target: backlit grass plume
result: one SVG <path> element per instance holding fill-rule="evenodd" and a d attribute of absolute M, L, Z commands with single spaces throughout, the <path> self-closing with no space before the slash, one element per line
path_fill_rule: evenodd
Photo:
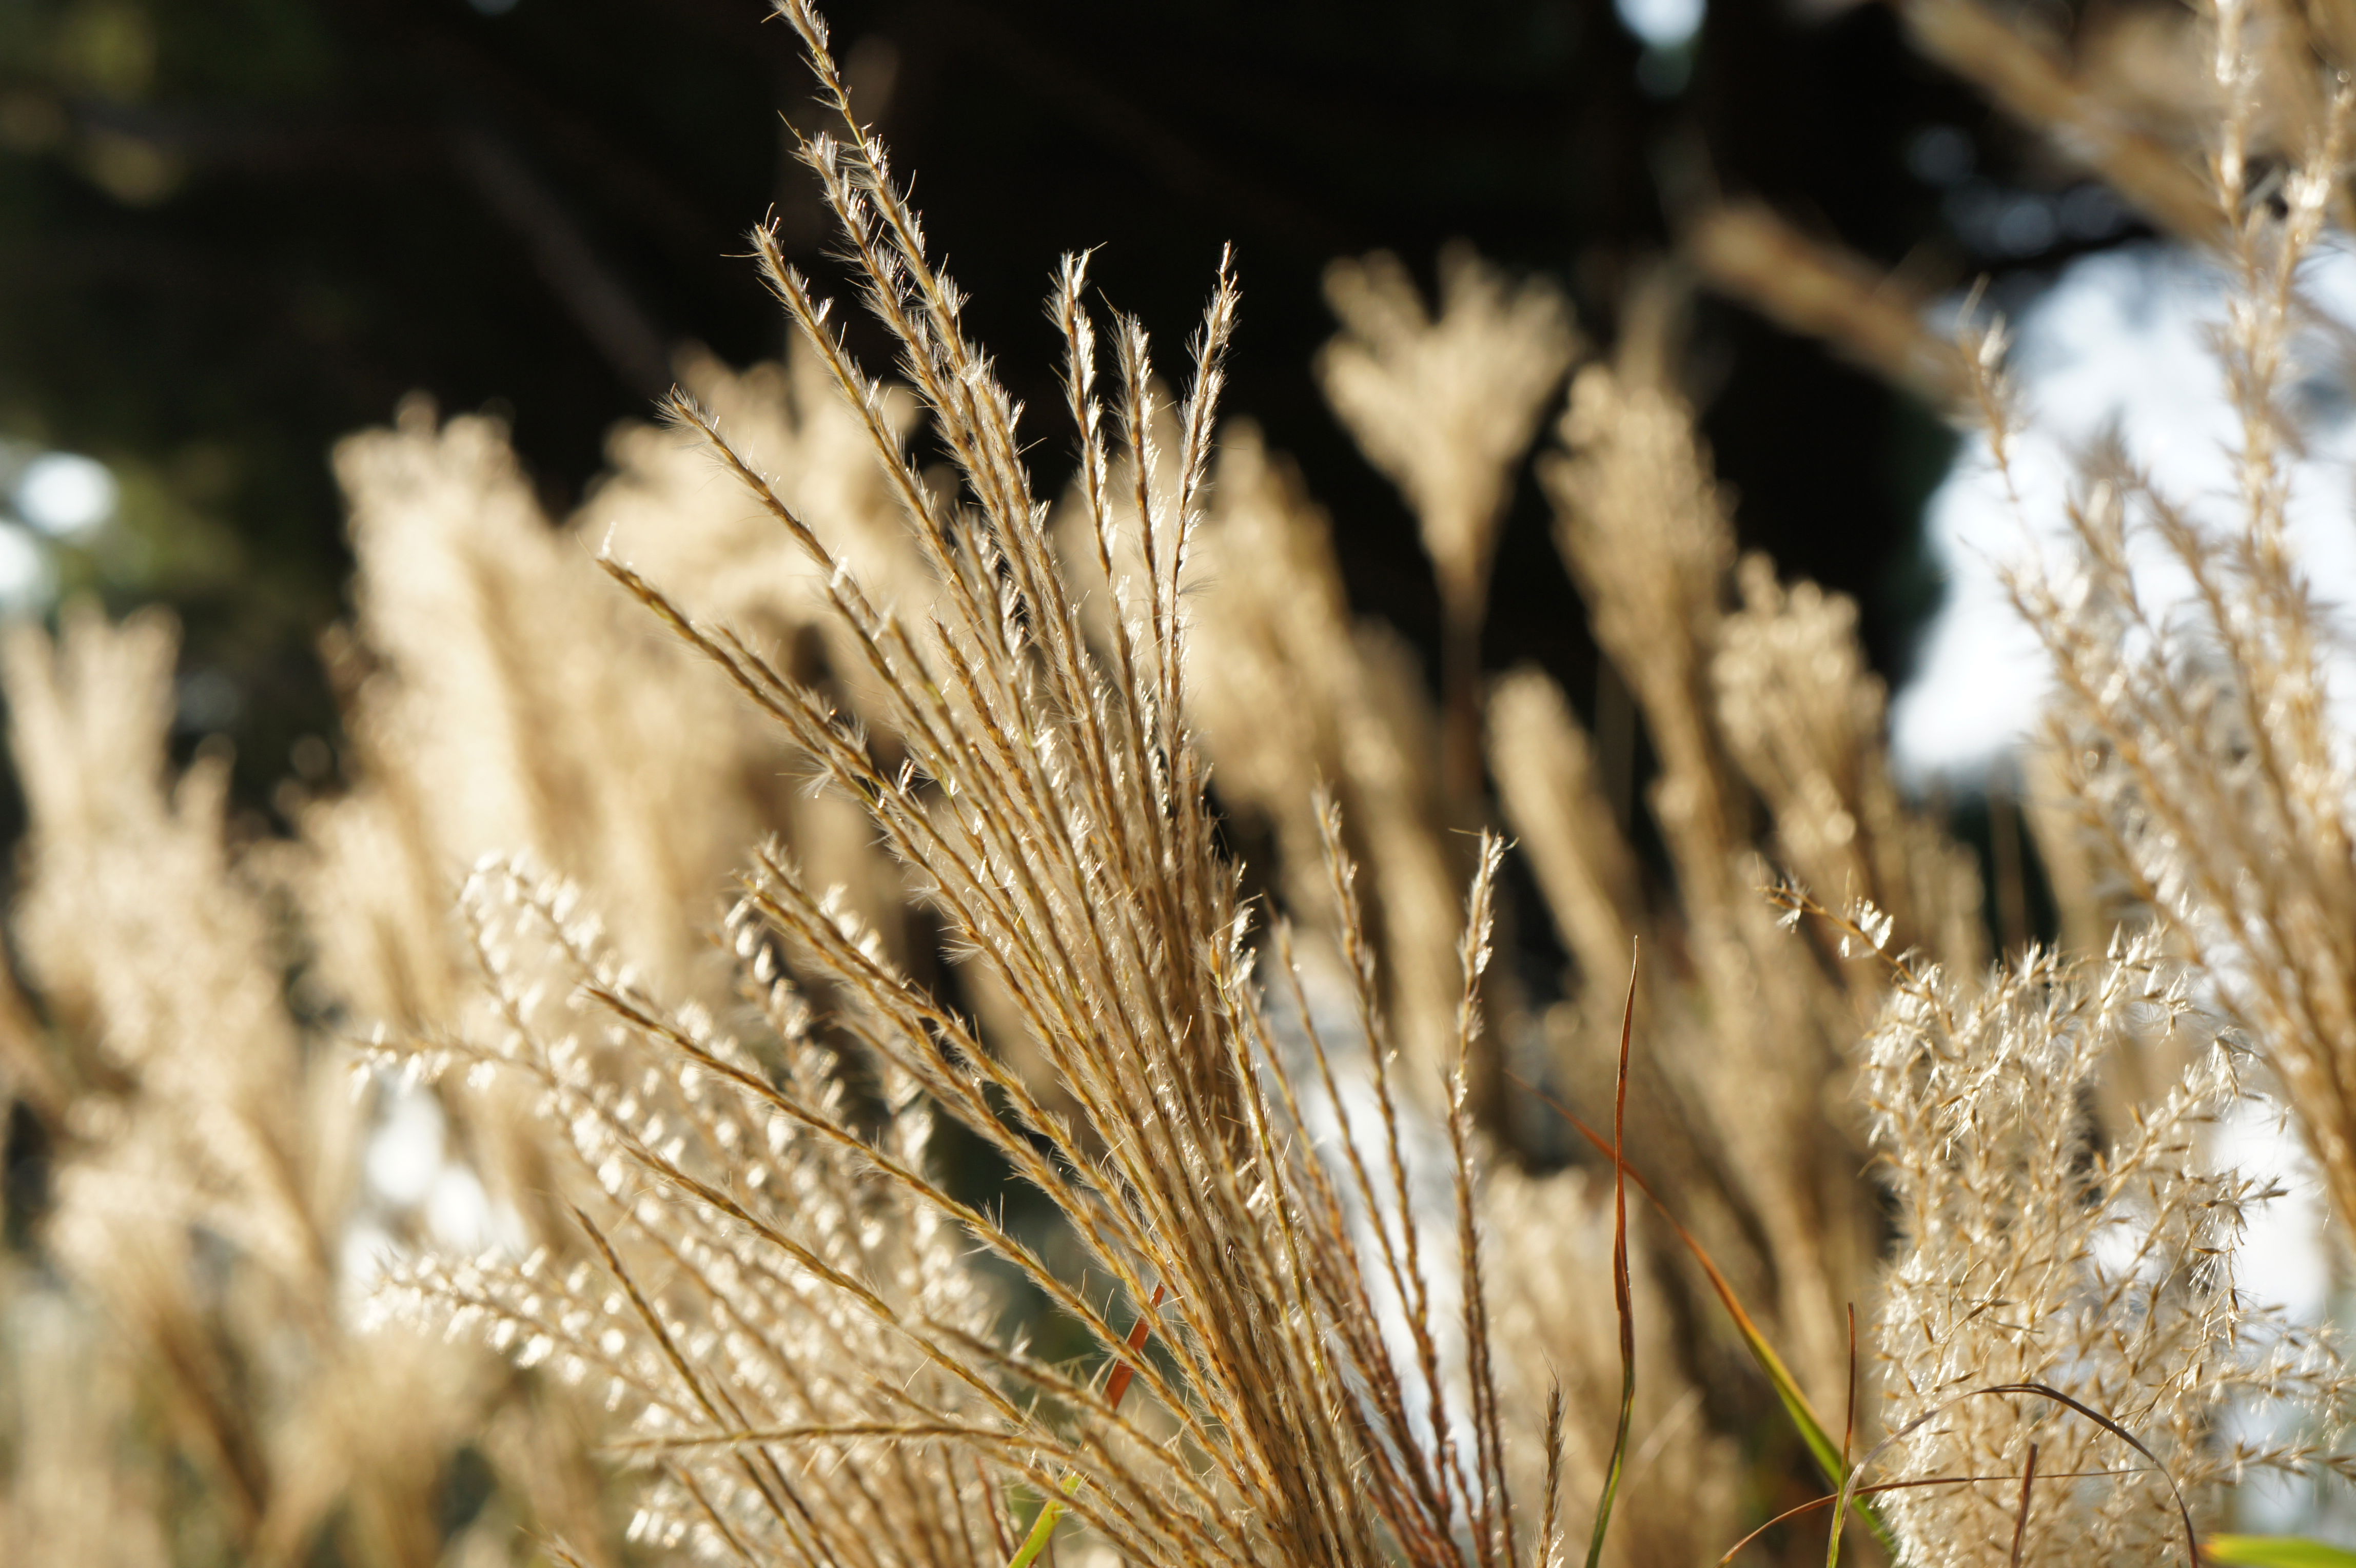
<path fill-rule="evenodd" d="M 5 676 L 28 817 L 0 1005 L 0 1086 L 48 1141 L 52 1190 L 0 1259 L 0 1551 L 11 1563 L 722 1564 L 803 1568 L 1647 1568 L 1873 1552 L 1909 1565 L 2287 1560 L 2281 1546 L 2211 1541 L 2250 1472 L 2335 1477 L 2350 1388 L 2329 1326 L 2286 1321 L 2240 1285 L 2246 1225 L 2279 1195 L 2234 1167 L 2222 1129 L 2288 1101 L 2344 1219 L 2356 1215 L 2351 775 L 2326 672 L 2330 626 L 2282 530 L 2298 273 L 2344 187 L 2345 93 L 2265 120 L 2291 12 L 2222 6 L 2209 172 L 2141 135 L 2081 149 L 2238 270 L 2222 349 L 2244 432 L 2233 515 L 2200 521 L 2115 454 L 2094 455 L 2068 551 L 2015 585 L 2060 677 L 2036 819 L 2064 946 L 1991 943 L 1976 857 L 1895 779 L 1854 606 L 1747 553 L 1677 373 L 1674 269 L 1633 289 L 1609 351 L 1585 344 L 1558 290 L 1451 251 L 1430 304 L 1395 260 L 1337 263 L 1322 379 L 1338 416 L 1416 510 L 1444 615 L 1438 693 L 1396 632 L 1353 619 L 1333 527 L 1283 456 L 1217 411 L 1240 295 L 1225 261 L 1180 353 L 1097 298 L 1083 255 L 1054 274 L 1059 406 L 1017 409 L 804 0 L 779 0 L 817 77 L 827 128 L 797 132 L 851 281 L 837 300 L 757 229 L 754 260 L 797 337 L 782 366 L 684 362 L 663 423 L 616 433 L 610 474 L 567 524 L 544 516 L 497 422 L 411 404 L 337 451 L 357 566 L 350 619 L 326 649 L 344 710 L 341 781 L 280 796 L 287 835 L 228 814 L 220 757 L 169 764 L 171 628 L 155 614 L 12 632 Z M 1999 336 L 1940 347 L 1844 259 L 1763 269 L 1736 252 L 1793 244 L 1749 210 L 1700 246 L 1788 319 L 1970 408 L 1993 456 L 2006 450 Z M 1611 673 L 1592 716 L 1541 671 L 1481 671 L 1479 633 L 1507 500 L 1532 476 Z M 2066 134 L 2094 102 L 1967 0 L 1902 6 L 1926 47 Z M 2146 532 L 2201 591 L 2190 623 L 2147 611 L 2127 540 Z"/>
<path fill-rule="evenodd" d="M 841 101 L 842 136 L 814 135 L 804 149 L 865 275 L 867 305 L 902 343 L 902 368 L 958 468 L 962 495 L 940 495 L 903 453 L 881 390 L 851 361 L 823 306 L 765 237 L 759 242 L 770 283 L 861 418 L 939 588 L 927 623 L 877 604 L 699 406 L 679 405 L 818 565 L 905 761 L 886 771 L 849 721 L 731 631 L 705 627 L 618 559 L 608 568 L 775 720 L 835 786 L 861 802 L 948 925 L 1008 996 L 1086 1129 L 1048 1110 L 957 1016 L 909 983 L 843 911 L 780 856 L 765 856 L 748 898 L 772 939 L 832 994 L 845 1033 L 1051 1197 L 1079 1240 L 1087 1275 L 1060 1275 L 987 1214 L 943 1192 L 911 1155 L 841 1127 L 807 1096 L 741 1069 L 725 1091 L 854 1157 L 866 1177 L 934 1208 L 1002 1257 L 1127 1367 L 1169 1433 L 1159 1441 L 1074 1379 L 838 1264 L 813 1283 L 841 1313 L 947 1376 L 958 1397 L 928 1396 L 880 1358 L 851 1380 L 869 1386 L 871 1443 L 937 1446 L 944 1436 L 1052 1494 L 1128 1556 L 1204 1561 L 1359 1561 L 1395 1543 L 1419 1560 L 1509 1562 L 1519 1554 L 1477 1287 L 1464 1293 L 1474 1393 L 1461 1428 L 1430 1345 L 1406 1370 L 1395 1365 L 1359 1246 L 1276 1080 L 1274 1043 L 1255 986 L 1231 868 L 1217 851 L 1196 754 L 1184 734 L 1180 585 L 1211 462 L 1212 415 L 1236 295 L 1223 281 L 1194 343 L 1172 487 L 1153 494 L 1148 446 L 1156 392 L 1142 327 L 1117 320 L 1106 381 L 1075 262 L 1056 308 L 1100 570 L 1113 574 L 1115 447 L 1125 448 L 1143 579 L 1118 581 L 1108 653 L 1089 645 L 1016 444 L 1014 410 L 962 331 L 954 287 L 937 274 L 882 155 Z M 818 1434 L 735 1397 L 712 1402 L 701 1439 L 759 1466 Z M 789 1544 L 798 1514 L 788 1500 L 758 1487 L 701 1505 L 716 1540 L 748 1509 Z M 1480 1028 L 1472 986 L 1485 958 L 1492 851 L 1474 890 L 1462 1036 Z M 748 1266 L 791 1277 L 817 1262 L 808 1244 L 758 1227 Z M 841 95 L 816 16 L 791 10 L 829 91 Z M 1394 1258 L 1388 1275 L 1406 1282 L 1419 1340 L 1430 1332 L 1414 1260 Z M 1132 1319 L 1162 1300 L 1153 1357 L 1128 1348 Z M 685 1174 L 661 1165 L 661 1132 L 630 1130 L 674 1190 Z M 617 1253 L 605 1261 L 634 1293 L 637 1275 Z"/>

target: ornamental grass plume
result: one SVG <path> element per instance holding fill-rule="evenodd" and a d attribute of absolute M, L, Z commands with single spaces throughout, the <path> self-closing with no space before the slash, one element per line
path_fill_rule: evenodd
<path fill-rule="evenodd" d="M 702 1007 L 664 1008 L 625 972 L 575 891 L 510 862 L 488 862 L 469 877 L 461 902 L 475 956 L 503 1025 L 487 1040 L 380 1047 L 388 1061 L 520 1082 L 537 1094 L 536 1112 L 562 1130 L 571 1169 L 558 1176 L 576 1232 L 573 1245 L 507 1260 L 423 1257 L 393 1272 L 377 1295 L 379 1315 L 432 1321 L 584 1386 L 624 1422 L 618 1451 L 643 1458 L 652 1481 L 627 1530 L 633 1540 L 699 1554 L 883 1565 L 987 1561 L 1009 1528 L 998 1498 L 944 1440 L 985 1434 L 1002 1398 L 985 1378 L 979 1391 L 948 1369 L 971 1366 L 990 1326 L 988 1290 L 962 1262 L 937 1188 L 863 1180 L 880 1171 L 921 1172 L 929 1122 L 910 1080 L 886 1085 L 881 1136 L 854 1131 L 834 1056 L 812 1037 L 810 1008 L 781 980 L 748 904 L 737 927 L 747 1040 L 722 1034 Z"/>
<path fill-rule="evenodd" d="M 15 749 L 35 821 L 15 915 L 18 950 L 58 1031 L 77 1042 L 47 1256 L 112 1331 L 94 1346 L 54 1326 L 60 1305 L 27 1294 L 23 1321 L 54 1325 L 16 1349 L 86 1366 L 96 1398 L 72 1413 L 28 1398 L 25 1454 L 51 1439 L 89 1455 L 124 1441 L 133 1408 L 105 1395 L 143 1373 L 175 1455 L 199 1477 L 195 1502 L 166 1510 L 170 1472 L 102 1467 L 18 1490 L 27 1526 L 59 1550 L 109 1500 L 123 1504 L 120 1550 L 213 1551 L 243 1563 L 294 1562 L 326 1528 L 350 1563 L 430 1565 L 444 1547 L 431 1506 L 445 1455 L 477 1419 L 482 1369 L 472 1356 L 415 1335 L 367 1336 L 353 1327 L 338 1268 L 357 1173 L 347 1064 L 332 1052 L 305 1053 L 285 1003 L 263 899 L 230 863 L 224 840 L 225 765 L 202 757 L 168 788 L 163 746 L 176 634 L 158 614 L 113 627 L 77 611 L 56 645 L 21 627 L 9 639 L 5 670 Z"/>
<path fill-rule="evenodd" d="M 1172 483 L 1155 494 L 1149 341 L 1135 321 L 1116 321 L 1111 399 L 1132 490 L 1142 579 L 1115 578 L 1108 658 L 1090 647 L 1015 446 L 1012 408 L 962 332 L 954 287 L 936 273 L 882 154 L 851 113 L 814 13 L 789 6 L 844 127 L 804 148 L 865 275 L 867 305 L 902 342 L 904 367 L 958 467 L 966 499 L 953 507 L 900 452 L 876 386 L 849 359 L 826 312 L 766 233 L 755 237 L 768 281 L 863 419 L 940 586 L 931 622 L 917 628 L 873 600 L 698 406 L 678 405 L 828 574 L 828 593 L 883 693 L 907 766 L 886 774 L 846 723 L 734 634 L 698 624 L 625 563 L 608 568 L 726 675 L 854 799 L 1015 1005 L 1093 1139 L 1086 1144 L 949 1013 L 914 988 L 782 857 L 766 856 L 751 897 L 789 952 L 834 989 L 854 1037 L 1055 1200 L 1093 1273 L 1129 1303 L 1120 1319 L 995 1223 L 863 1137 L 844 1142 L 878 1178 L 939 1205 L 1087 1329 L 1173 1430 L 1172 1443 L 1143 1441 L 1108 1399 L 1012 1347 L 940 1339 L 931 1354 L 977 1397 L 1006 1378 L 1069 1404 L 1072 1434 L 999 1391 L 977 1422 L 908 1393 L 919 1428 L 949 1427 L 1136 1558 L 1342 1561 L 1395 1546 L 1421 1560 L 1513 1559 L 1521 1531 L 1506 1487 L 1480 1291 L 1463 1293 L 1473 1392 L 1467 1429 L 1451 1427 L 1410 1241 L 1380 1245 L 1423 1347 L 1413 1372 L 1394 1365 L 1354 1236 L 1322 1170 L 1294 1152 L 1298 1112 L 1263 1080 L 1274 1051 L 1240 940 L 1246 927 L 1205 811 L 1201 764 L 1183 727 L 1180 586 L 1211 460 L 1212 415 L 1236 295 L 1223 279 L 1195 341 Z M 1099 411 L 1097 336 L 1071 263 L 1054 313 L 1066 329 L 1066 375 L 1099 571 L 1115 577 L 1114 451 Z M 1460 1041 L 1480 1029 L 1473 983 L 1485 961 L 1493 848 L 1472 892 Z M 873 1287 L 841 1275 L 851 1307 L 901 1333 L 939 1331 Z M 1130 1321 L 1159 1302 L 1152 1358 L 1130 1346 Z M 1457 1098 L 1458 1185 L 1472 1181 Z M 784 1432 L 733 1438 L 740 1447 L 795 1442 Z"/>
<path fill-rule="evenodd" d="M 1430 307 L 1392 260 L 1339 265 L 1323 380 L 1343 422 L 1417 510 L 1449 628 L 1437 698 L 1397 633 L 1353 619 L 1332 524 L 1282 456 L 1216 413 L 1239 295 L 1226 265 L 1169 383 L 1143 324 L 1096 305 L 1084 256 L 1055 274 L 1068 483 L 996 375 L 806 0 L 779 0 L 814 69 L 830 129 L 798 132 L 861 306 L 894 346 L 888 381 L 854 356 L 837 308 L 764 227 L 753 252 L 798 340 L 782 366 L 685 364 L 665 423 L 616 433 L 609 476 L 570 521 L 542 514 L 497 422 L 412 404 L 337 451 L 356 560 L 352 620 L 326 649 L 345 712 L 342 784 L 283 796 L 291 838 L 231 822 L 219 757 L 167 765 L 171 632 L 154 614 L 13 633 L 5 681 L 31 822 L 8 926 L 24 994 L 0 991 L 0 1083 L 57 1138 L 55 1203 L 0 1269 L 0 1550 L 10 1563 L 758 1565 L 1211 1568 L 1670 1568 L 1738 1552 L 1795 1562 L 1838 1541 L 1909 1564 L 2155 1562 L 2225 1520 L 2245 1473 L 2337 1474 L 2350 1385 L 2328 1328 L 2282 1320 L 2238 1285 L 2245 1222 L 2276 1195 L 2230 1165 L 2216 1127 L 2286 1098 L 2351 1206 L 2348 763 L 2321 662 L 2329 628 L 2280 528 L 2297 273 L 2338 189 L 2346 113 L 2256 116 L 2287 23 L 2221 11 L 2217 205 L 2244 295 L 2223 342 L 2245 429 L 2238 515 L 2207 526 L 2098 453 L 2066 558 L 2017 584 L 2062 677 L 2039 822 L 2066 945 L 1989 954 L 1977 865 L 1895 780 L 1854 606 L 1747 553 L 1676 374 L 1676 295 L 1661 274 L 1590 357 L 1558 292 L 1452 252 Z M 1477 640 L 1504 505 L 1534 467 L 1570 578 L 1657 762 L 1635 822 L 1629 755 L 1537 669 L 1481 683 Z M 2105 84 L 2055 84 L 1961 0 L 1905 11 L 2016 109 L 2081 127 Z M 1933 363 L 1891 317 L 1816 304 L 1791 319 L 1870 327 L 1914 380 L 1966 388 L 2004 446 L 1992 338 Z M 2136 529 L 2203 589 L 2190 623 L 2142 608 Z M 2182 204 L 2151 135 L 2091 145 L 2136 197 Z M 2253 169 L 2319 135 L 2277 188 Z"/>
<path fill-rule="evenodd" d="M 2260 19 L 2231 5 L 2221 9 L 2215 72 L 2227 106 L 2216 166 L 2224 253 L 2238 285 L 2220 352 L 2239 425 L 2237 490 L 2228 517 L 2158 489 L 2117 449 L 2096 453 L 2068 515 L 2071 549 L 2013 577 L 2013 596 L 2051 655 L 2059 698 L 2051 719 L 2052 757 L 2076 832 L 2101 847 L 2103 869 L 2184 946 L 2229 1015 L 2265 1042 L 2268 1063 L 2300 1119 L 2336 1213 L 2356 1217 L 2356 860 L 2351 860 L 2350 760 L 2325 666 L 2340 633 L 2286 539 L 2289 460 L 2297 440 L 2290 412 L 2301 322 L 2297 272 L 2322 235 L 2346 163 L 2351 99 L 2343 90 L 2301 162 L 2259 185 L 2253 165 L 2260 73 L 2243 42 Z M 2190 605 L 2163 618 L 2151 598 L 2163 574 L 2190 584 Z"/>
<path fill-rule="evenodd" d="M 1377 977 L 1396 1043 L 1422 1083 L 1440 1072 L 1461 988 L 1453 959 L 1461 876 L 1449 838 L 1437 746 L 1440 723 L 1413 655 L 1388 628 L 1353 622 L 1328 521 L 1306 494 L 1299 478 L 1248 429 L 1228 434 L 1220 454 L 1194 567 L 1193 634 L 1186 647 L 1194 723 L 1229 813 L 1265 825 L 1288 912 L 1333 939 L 1319 800 L 1328 795 L 1340 806 L 1342 829 L 1362 867 L 1362 916 L 1388 964 Z M 1292 704 L 1295 723 L 1269 725 L 1272 704 Z"/>
<path fill-rule="evenodd" d="M 1892 1476 L 1967 1477 L 1965 1483 L 1891 1492 L 1885 1506 L 1913 1562 L 1935 1565 L 2158 1561 L 2182 1548 L 2174 1496 L 2258 1465 L 2299 1473 L 2329 1458 L 2321 1444 L 2219 1441 L 2232 1407 L 2345 1409 L 2348 1374 L 2297 1326 L 2272 1322 L 2235 1288 L 2233 1242 L 2263 1185 L 2208 1158 L 2203 1135 L 2240 1099 L 2244 1057 L 2199 1010 L 2152 935 L 2122 940 L 2107 958 L 2068 963 L 2037 953 L 1969 987 L 1901 965 L 1892 998 L 1865 1046 L 1860 1087 L 1894 1203 L 1899 1238 L 1878 1326 Z M 2184 1036 L 2182 1076 L 2115 1131 L 2087 1125 L 2095 1077 L 2133 1041 Z M 2053 1396 L 2058 1392 L 2135 1435 L 2142 1452 Z M 2059 1484 L 2026 1490 L 2019 1478 L 2031 1468 Z"/>
<path fill-rule="evenodd" d="M 1416 516 L 1439 588 L 1442 625 L 1443 769 L 1451 806 L 1467 810 L 1479 789 L 1479 641 L 1500 527 L 1519 467 L 1579 348 L 1567 302 L 1543 279 L 1513 283 L 1460 244 L 1440 256 L 1439 309 L 1428 314 L 1404 265 L 1388 253 L 1333 264 L 1326 277 L 1326 295 L 1345 330 L 1324 347 L 1317 367 L 1328 401 L 1371 462 L 1397 483 Z"/>

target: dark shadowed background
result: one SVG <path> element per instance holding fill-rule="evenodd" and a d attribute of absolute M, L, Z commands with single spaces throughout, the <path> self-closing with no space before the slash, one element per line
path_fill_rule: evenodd
<path fill-rule="evenodd" d="M 783 325 L 742 255 L 744 231 L 773 209 L 810 267 L 826 274 L 818 210 L 778 116 L 810 113 L 792 35 L 748 0 L 11 0 L 0 9 L 0 440 L 97 456 L 121 484 L 116 520 L 83 545 L 53 547 L 61 589 L 174 605 L 187 622 L 182 737 L 227 736 L 251 803 L 334 721 L 312 650 L 339 612 L 346 563 L 327 447 L 421 389 L 447 411 L 499 411 L 559 516 L 597 474 L 607 428 L 648 411 L 677 345 L 699 341 L 735 363 L 778 353 Z M 1984 222 L 2011 189 L 2062 190 L 2066 181 L 1966 91 L 1913 56 L 1882 6 L 1712 0 L 1687 44 L 1645 44 L 1676 0 L 838 0 L 827 7 L 861 99 L 898 152 L 983 338 L 1033 407 L 1044 473 L 1061 459 L 1043 293 L 1060 251 L 1099 245 L 1098 283 L 1173 343 L 1192 326 L 1223 243 L 1235 243 L 1247 299 L 1230 404 L 1297 457 L 1331 511 L 1357 605 L 1431 646 L 1435 595 L 1404 506 L 1358 459 L 1315 392 L 1309 357 L 1332 328 L 1318 281 L 1332 258 L 1387 247 L 1425 274 L 1450 238 L 1567 285 L 1590 338 L 1607 341 L 1627 280 L 1675 246 L 1682 218 L 1714 194 L 1750 195 L 1935 289 L 1991 268 L 2024 280 L 2087 242 L 2062 226 Z M 1926 411 L 1733 306 L 1700 298 L 1687 372 L 1748 542 L 1862 601 L 1870 651 L 1893 674 L 1937 589 L 1916 562 L 1915 517 L 1949 441 Z M 1586 702 L 1595 660 L 1530 486 L 1505 539 L 1486 652 L 1493 667 L 1536 656 Z"/>

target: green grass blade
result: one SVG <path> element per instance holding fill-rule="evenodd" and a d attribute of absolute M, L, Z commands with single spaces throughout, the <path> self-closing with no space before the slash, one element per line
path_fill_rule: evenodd
<path fill-rule="evenodd" d="M 1064 1500 L 1051 1498 L 1043 1505 L 1032 1529 L 1021 1547 L 1009 1561 L 1006 1568 L 1030 1568 L 1045 1548 L 1057 1524 L 1066 1510 Z M 1081 1478 L 1076 1474 L 1065 1479 L 1064 1488 L 1066 1495 L 1076 1493 Z"/>
<path fill-rule="evenodd" d="M 2201 1543 L 2205 1561 L 2227 1568 L 2356 1568 L 2356 1551 L 2306 1538 L 2244 1535 L 2211 1535 Z"/>

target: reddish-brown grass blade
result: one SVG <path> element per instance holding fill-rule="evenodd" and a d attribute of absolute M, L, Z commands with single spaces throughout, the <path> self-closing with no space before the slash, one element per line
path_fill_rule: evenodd
<path fill-rule="evenodd" d="M 1624 1157 L 1624 1126 L 1633 1015 L 1641 961 L 1641 947 L 1632 950 L 1632 965 L 1620 1038 L 1615 1083 L 1615 1109 L 1611 1153 L 1614 1165 L 1614 1294 L 1623 1379 L 1617 1429 L 1590 1538 L 1586 1568 L 1598 1568 L 1622 1476 L 1631 1432 L 1635 1385 L 1635 1350 L 1628 1244 L 1626 1190 L 1629 1171 Z"/>
<path fill-rule="evenodd" d="M 1150 1336 L 1156 1310 L 1163 1301 L 1166 1286 L 1157 1283 L 1147 1312 L 1141 1315 L 1125 1340 L 1126 1348 L 1133 1355 L 1141 1351 Z M 1117 1408 L 1136 1371 L 1133 1363 L 1124 1360 L 1114 1367 L 1107 1385 L 1106 1395 L 1108 1405 Z"/>
<path fill-rule="evenodd" d="M 2029 1447 L 2026 1464 L 2021 1478 L 2020 1497 L 2009 1556 L 2010 1568 L 2020 1568 L 2030 1508 L 2032 1488 L 2037 1470 L 2038 1444 L 2031 1443 Z"/>

